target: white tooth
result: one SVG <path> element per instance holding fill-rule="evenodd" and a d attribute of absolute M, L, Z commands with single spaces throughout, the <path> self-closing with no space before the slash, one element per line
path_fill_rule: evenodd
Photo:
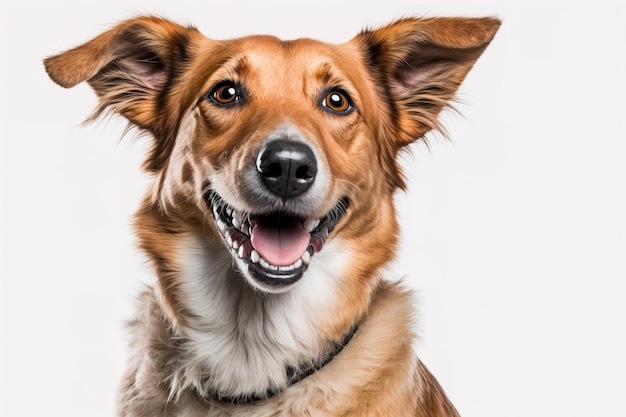
<path fill-rule="evenodd" d="M 244 247 L 242 246 L 240 246 L 238 251 L 238 255 L 240 259 L 243 259 L 244 257 Z"/>
<path fill-rule="evenodd" d="M 222 221 L 219 218 L 216 222 L 217 226 L 218 226 L 219 230 L 223 232 L 225 230 L 226 226 L 226 224 Z"/>
<path fill-rule="evenodd" d="M 306 265 L 308 265 L 310 261 L 310 254 L 308 250 L 306 251 L 305 251 L 301 257 L 302 262 Z"/>
<path fill-rule="evenodd" d="M 229 246 L 232 246 L 233 241 L 231 237 L 229 236 L 231 235 L 227 235 L 226 238 L 226 240 Z"/>
<path fill-rule="evenodd" d="M 238 218 L 237 217 L 233 217 L 232 219 L 232 223 L 235 228 L 240 229 L 241 224 Z"/>
<path fill-rule="evenodd" d="M 261 258 L 260 258 L 259 262 L 261 266 L 262 266 L 267 269 L 274 271 L 279 271 L 281 267 L 269 264 L 265 259 Z"/>
<path fill-rule="evenodd" d="M 258 263 L 260 259 L 260 257 L 259 253 L 254 250 L 251 251 L 250 259 L 252 263 Z"/>
<path fill-rule="evenodd" d="M 237 250 L 239 247 L 239 243 L 237 241 L 233 241 L 231 246 L 232 246 L 233 249 Z"/>
<path fill-rule="evenodd" d="M 292 271 L 302 266 L 302 262 L 303 263 L 301 259 L 298 259 L 294 264 L 287 266 L 283 266 L 279 267 L 279 270 L 282 271 Z"/>
<path fill-rule="evenodd" d="M 307 221 L 304 226 L 306 231 L 310 232 L 314 230 L 319 226 L 320 222 L 320 220 L 318 219 L 313 219 L 311 220 L 307 220 Z"/>

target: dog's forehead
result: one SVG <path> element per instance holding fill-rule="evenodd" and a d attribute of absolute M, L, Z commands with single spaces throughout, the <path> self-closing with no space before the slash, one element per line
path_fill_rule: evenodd
<path fill-rule="evenodd" d="M 228 58 L 224 65 L 227 69 L 239 75 L 244 75 L 247 71 L 264 72 L 271 72 L 274 77 L 288 76 L 303 72 L 307 75 L 314 75 L 321 72 L 329 72 L 332 68 L 342 72 L 346 59 L 346 55 L 352 55 L 349 46 L 345 44 L 330 44 L 312 39 L 304 38 L 292 40 L 283 40 L 270 35 L 256 35 L 223 42 Z"/>
<path fill-rule="evenodd" d="M 287 57 L 291 58 L 307 54 L 316 55 L 332 55 L 339 45 L 327 43 L 313 39 L 303 38 L 288 40 L 284 40 L 272 35 L 253 35 L 227 41 L 227 43 L 233 50 L 247 53 L 252 55 L 271 56 L 277 58 Z"/>

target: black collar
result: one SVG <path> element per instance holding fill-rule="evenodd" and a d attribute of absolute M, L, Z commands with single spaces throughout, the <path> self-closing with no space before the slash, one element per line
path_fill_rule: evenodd
<path fill-rule="evenodd" d="M 287 386 L 276 389 L 269 389 L 264 393 L 256 393 L 244 394 L 237 396 L 227 396 L 221 395 L 217 392 L 210 392 L 208 396 L 213 400 L 225 403 L 238 404 L 247 404 L 263 402 L 276 395 L 281 393 L 290 386 L 296 384 L 325 366 L 335 358 L 352 339 L 358 328 L 357 322 L 343 337 L 340 341 L 333 343 L 328 352 L 312 361 L 303 363 L 296 368 L 289 366 L 286 368 L 287 380 Z"/>

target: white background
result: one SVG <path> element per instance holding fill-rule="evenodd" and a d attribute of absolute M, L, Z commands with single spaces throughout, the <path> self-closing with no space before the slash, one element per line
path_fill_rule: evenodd
<path fill-rule="evenodd" d="M 225 38 L 254 33 L 272 33 L 284 38 L 307 36 L 337 43 L 349 39 L 365 26 L 376 26 L 406 15 L 497 15 L 505 20 L 500 32 L 460 89 L 462 117 L 449 112 L 444 116 L 451 141 L 430 135 L 431 151 L 419 144 L 403 159 L 410 181 L 409 193 L 397 195 L 404 235 L 402 250 L 395 270 L 419 294 L 421 342 L 416 348 L 465 417 L 552 416 L 626 416 L 626 283 L 626 160 L 625 97 L 626 5 L 617 1 L 369 1 L 252 2 L 118 1 L 85 2 L 29 1 L 16 6 L 1 5 L 1 163 L 0 412 L 1 416 L 112 416 L 117 382 L 124 363 L 126 336 L 122 323 L 132 314 L 133 296 L 150 275 L 128 226 L 148 181 L 139 169 L 146 141 L 121 138 L 125 123 L 119 118 L 79 127 L 95 104 L 95 96 L 85 84 L 68 91 L 53 84 L 45 74 L 41 59 L 86 41 L 118 21 L 137 13 L 153 13 L 198 26 L 208 37 Z"/>

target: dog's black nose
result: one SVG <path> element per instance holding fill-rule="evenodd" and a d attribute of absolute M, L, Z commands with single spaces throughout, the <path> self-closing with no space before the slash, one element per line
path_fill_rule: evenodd
<path fill-rule="evenodd" d="M 317 161 L 311 148 L 306 143 L 283 139 L 270 141 L 259 153 L 256 162 L 257 170 L 268 190 L 285 200 L 299 196 L 306 192 L 314 182 L 317 171 Z"/>

